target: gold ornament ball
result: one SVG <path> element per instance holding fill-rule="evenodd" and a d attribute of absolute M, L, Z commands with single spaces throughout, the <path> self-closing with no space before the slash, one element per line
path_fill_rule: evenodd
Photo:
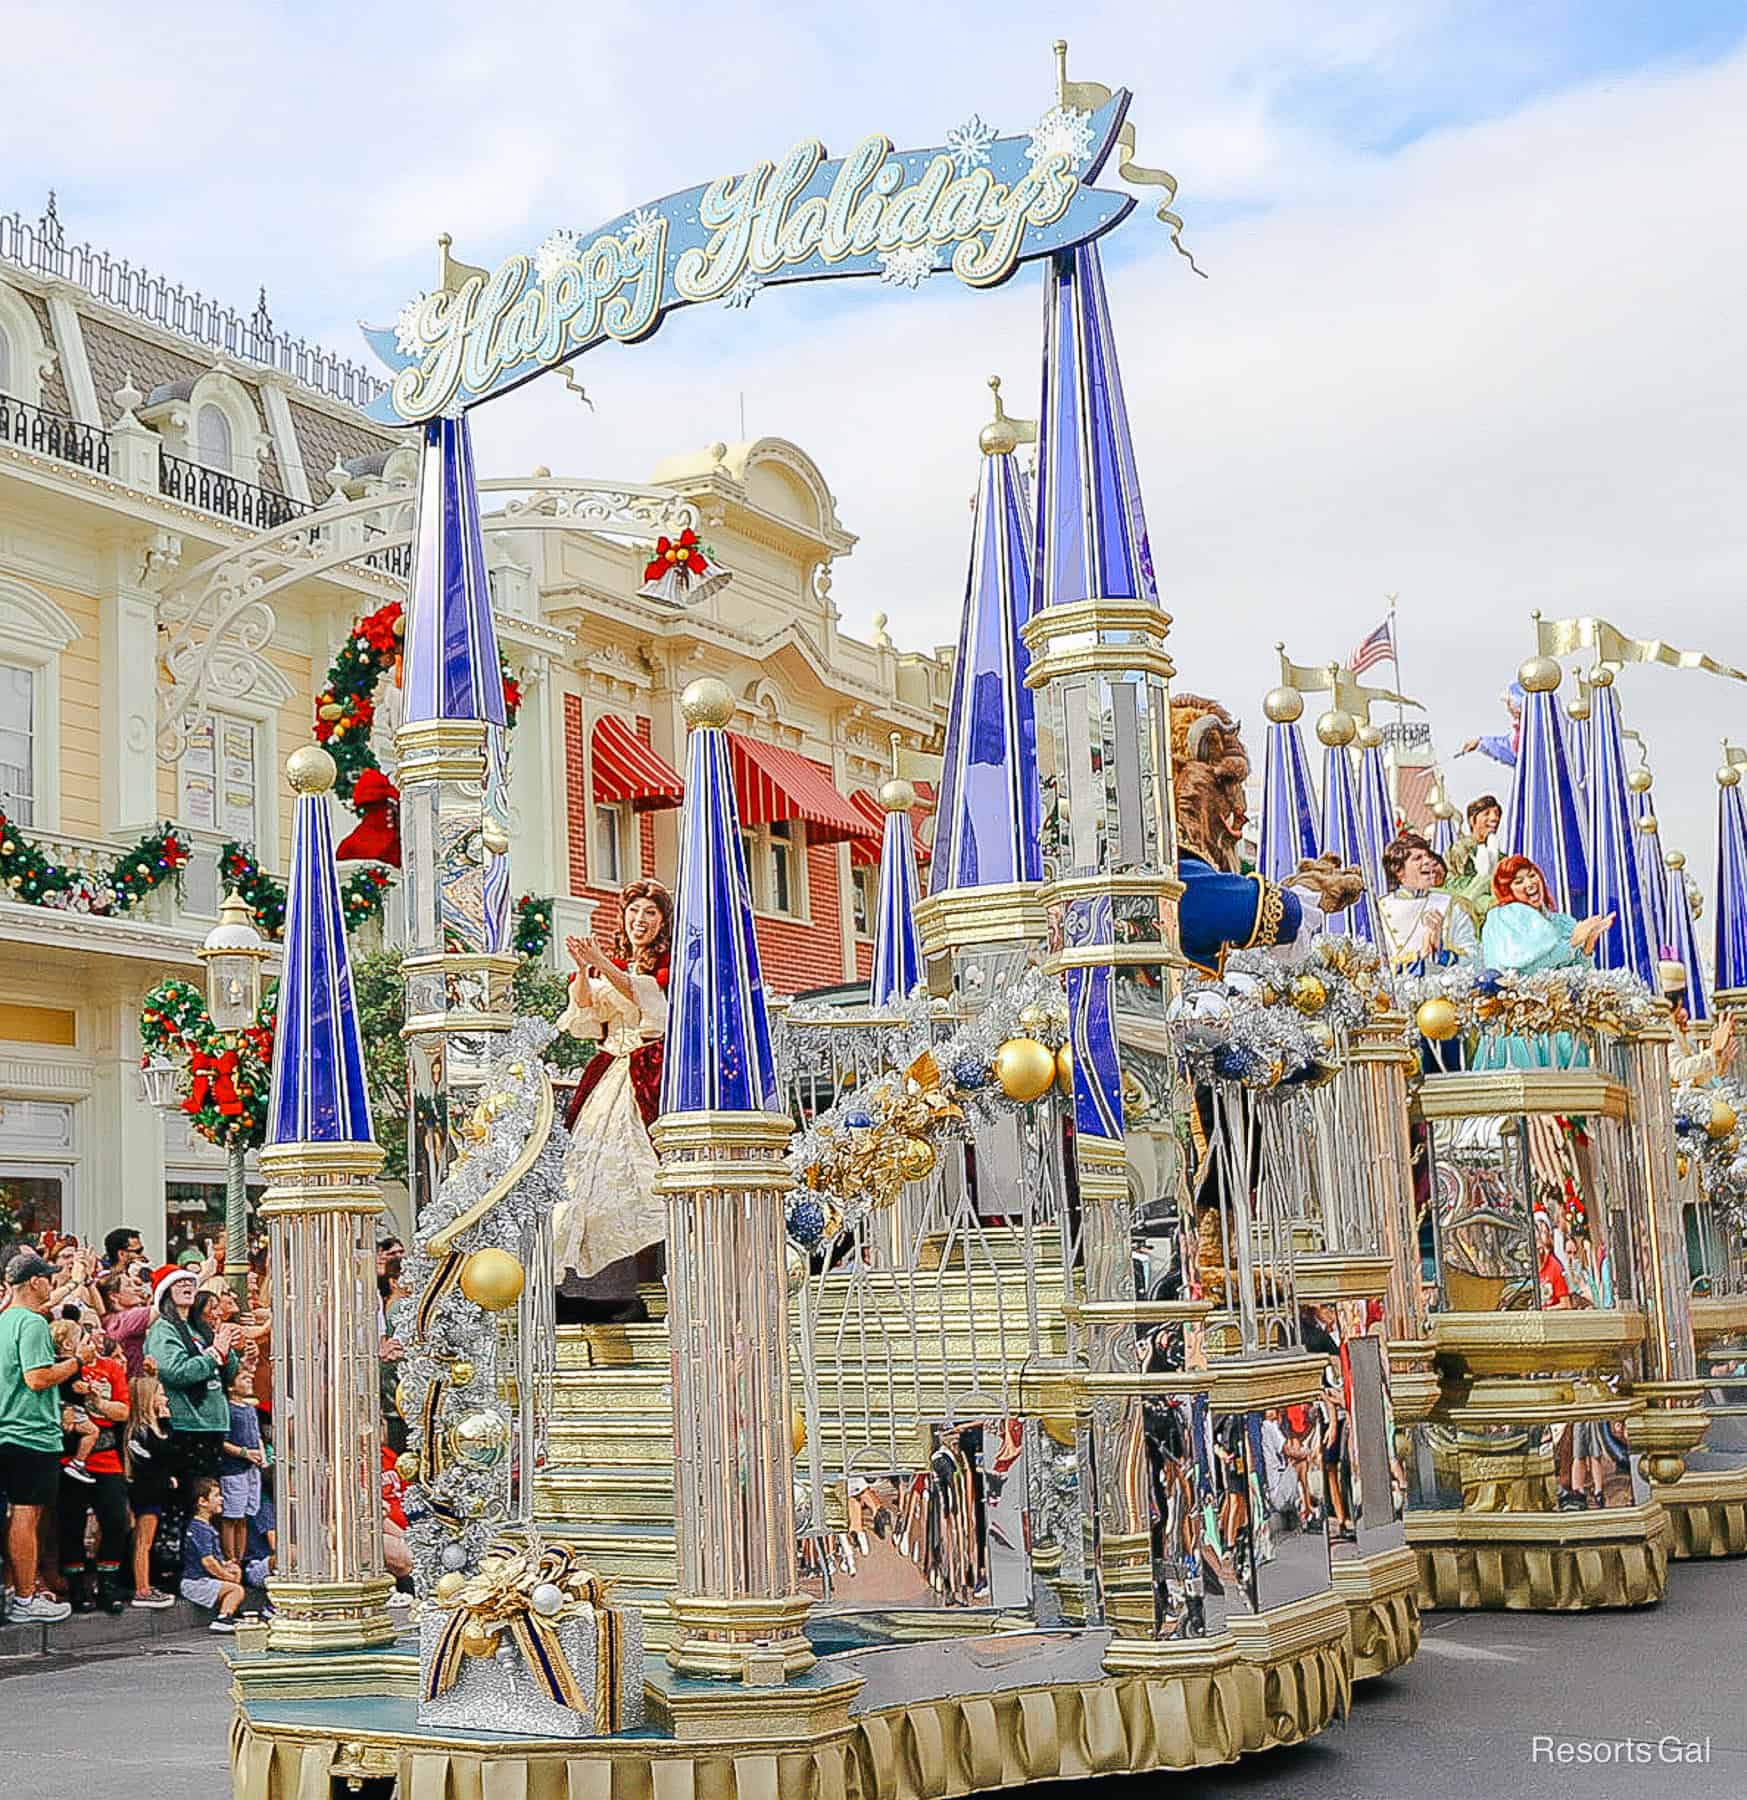
<path fill-rule="evenodd" d="M 1640 766 L 1632 769 L 1627 773 L 1626 782 L 1628 789 L 1634 793 L 1645 793 L 1651 788 L 1653 780 L 1652 772 L 1649 768 Z"/>
<path fill-rule="evenodd" d="M 465 1655 L 482 1660 L 488 1660 L 495 1656 L 499 1643 L 498 1634 L 489 1627 L 478 1623 L 470 1623 L 462 1629 L 461 1647 Z"/>
<path fill-rule="evenodd" d="M 1291 1003 L 1301 1014 L 1310 1015 L 1320 1011 L 1327 1003 L 1329 995 L 1326 984 L 1315 974 L 1305 973 L 1293 978 L 1290 989 Z"/>
<path fill-rule="evenodd" d="M 417 1483 L 422 1473 L 422 1463 L 418 1452 L 408 1450 L 399 1454 L 395 1462 L 395 1472 L 403 1482 L 410 1484 Z"/>
<path fill-rule="evenodd" d="M 397 1380 L 394 1387 L 393 1397 L 395 1409 L 404 1420 L 409 1411 L 408 1391 L 404 1382 Z"/>
<path fill-rule="evenodd" d="M 702 677 L 688 684 L 681 696 L 682 715 L 687 724 L 694 727 L 725 727 L 732 719 L 735 708 L 734 698 L 726 683 L 714 677 Z"/>
<path fill-rule="evenodd" d="M 1453 1002 L 1441 997 L 1435 997 L 1421 1002 L 1415 1013 L 1416 1029 L 1428 1040 L 1438 1042 L 1454 1038 L 1460 1030 L 1460 1019 Z"/>
<path fill-rule="evenodd" d="M 466 1579 L 465 1575 L 458 1571 L 450 1571 L 439 1577 L 434 1589 L 435 1597 L 439 1602 L 447 1604 L 452 1603 L 465 1585 Z"/>
<path fill-rule="evenodd" d="M 1555 659 L 1536 656 L 1526 660 L 1519 666 L 1518 681 L 1526 693 L 1551 692 L 1557 689 L 1562 678 L 1562 669 Z"/>
<path fill-rule="evenodd" d="M 292 753 L 286 764 L 287 780 L 293 792 L 299 795 L 325 793 L 332 789 L 337 778 L 337 764 L 328 751 L 316 744 L 307 744 Z"/>
<path fill-rule="evenodd" d="M 474 1365 L 470 1361 L 459 1360 L 450 1365 L 448 1372 L 448 1381 L 455 1386 L 464 1387 L 472 1383 L 476 1373 Z"/>
<path fill-rule="evenodd" d="M 1040 1421 L 1043 1431 L 1054 1443 L 1065 1448 L 1074 1448 L 1077 1442 L 1076 1420 L 1072 1414 L 1046 1415 Z"/>
<path fill-rule="evenodd" d="M 1738 787 L 1741 778 L 1739 769 L 1731 764 L 1725 764 L 1716 770 L 1716 780 L 1719 786 L 1726 788 Z"/>
<path fill-rule="evenodd" d="M 1071 1044 L 1064 1043 L 1057 1050 L 1055 1059 L 1057 1084 L 1065 1095 L 1071 1095 L 1073 1091 L 1073 1058 Z"/>
<path fill-rule="evenodd" d="M 1351 715 L 1337 709 L 1325 712 L 1317 721 L 1316 734 L 1319 742 L 1326 748 L 1337 748 L 1351 745 L 1358 727 Z"/>
<path fill-rule="evenodd" d="M 998 1049 L 993 1060 L 993 1070 L 1005 1097 L 1020 1103 L 1035 1101 L 1047 1092 L 1056 1078 L 1057 1068 L 1055 1055 L 1048 1046 L 1033 1038 L 1020 1037 L 1007 1040 Z"/>
<path fill-rule="evenodd" d="M 909 781 L 899 778 L 894 778 L 883 783 L 878 791 L 879 805 L 887 812 L 908 812 L 914 808 L 917 798 L 916 790 Z"/>
<path fill-rule="evenodd" d="M 933 1171 L 937 1158 L 933 1145 L 923 1138 L 908 1137 L 901 1142 L 898 1149 L 898 1168 L 904 1180 L 915 1181 L 923 1179 Z"/>
<path fill-rule="evenodd" d="M 791 1413 L 791 1438 L 792 1454 L 798 1456 L 805 1449 L 808 1439 L 807 1426 L 804 1411 L 796 1407 Z"/>
<path fill-rule="evenodd" d="M 507 1421 L 497 1413 L 481 1411 L 466 1415 L 447 1429 L 447 1444 L 452 1456 L 477 1468 L 491 1468 L 501 1463 L 508 1449 L 509 1431 Z"/>
<path fill-rule="evenodd" d="M 525 1272 L 519 1260 L 507 1251 L 497 1248 L 487 1248 L 472 1253 L 463 1267 L 460 1279 L 461 1291 L 467 1299 L 489 1312 L 501 1312 L 516 1304 L 524 1288 Z"/>
<path fill-rule="evenodd" d="M 1270 722 L 1285 723 L 1295 722 L 1303 715 L 1304 701 L 1302 693 L 1295 689 L 1283 686 L 1270 690 L 1264 698 L 1263 707 L 1265 716 Z"/>
<path fill-rule="evenodd" d="M 1719 1097 L 1713 1100 L 1710 1117 L 1706 1127 L 1707 1133 L 1712 1139 L 1725 1139 L 1735 1130 L 1737 1120 L 1736 1111 L 1728 1101 Z"/>

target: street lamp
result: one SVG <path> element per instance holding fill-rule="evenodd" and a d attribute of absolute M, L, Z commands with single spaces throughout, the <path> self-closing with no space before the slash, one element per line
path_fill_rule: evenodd
<path fill-rule="evenodd" d="M 206 970 L 207 1012 L 215 1029 L 225 1033 L 237 1033 L 255 1022 L 261 999 L 263 967 L 272 950 L 253 925 L 249 904 L 233 891 L 222 904 L 218 922 L 197 952 Z M 240 1303 L 246 1302 L 248 1249 L 245 1145 L 235 1138 L 227 1145 L 225 1275 Z M 142 1073 L 142 1082 L 151 1075 L 150 1065 Z"/>

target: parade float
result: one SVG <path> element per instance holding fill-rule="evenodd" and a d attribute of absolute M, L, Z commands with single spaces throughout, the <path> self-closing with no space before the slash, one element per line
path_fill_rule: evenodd
<path fill-rule="evenodd" d="M 244 1800 L 342 1793 L 929 1797 L 1096 1775 L 1209 1766 L 1309 1739 L 1346 1714 L 1352 1686 L 1414 1657 L 1421 1606 L 1613 1607 L 1657 1600 L 1666 1557 L 1743 1548 L 1725 1386 L 1741 1350 L 1738 1150 L 1730 1092 L 1674 1091 L 1643 871 L 1663 872 L 1622 762 L 1606 656 L 1589 678 L 1585 783 L 1567 767 L 1556 660 L 1525 664 L 1523 743 L 1506 840 L 1545 870 L 1559 911 L 1615 914 L 1593 966 L 1404 965 L 1384 906 L 1398 813 L 1373 697 L 1341 670 L 1296 668 L 1268 696 L 1256 868 L 1240 841 L 1250 758 L 1235 714 L 1174 684 L 1098 247 L 1135 201 L 1090 185 L 1112 157 L 1176 238 L 1172 179 L 1138 163 L 1127 93 L 1069 81 L 1059 45 L 1057 96 L 1027 139 L 969 120 L 937 151 L 898 154 L 880 137 L 831 162 L 817 143 L 483 271 L 443 254 L 440 283 L 372 341 L 396 373 L 382 413 L 422 442 L 397 738 L 411 1241 L 398 1398 L 416 1609 L 404 1628 L 388 1610 L 381 1535 L 373 1230 L 381 1199 L 327 795 L 346 772 L 317 744 L 290 759 L 297 805 L 264 1139 L 282 1485 L 274 1617 L 236 1640 L 233 1790 Z M 508 727 L 466 410 L 611 338 L 632 343 L 686 304 L 751 305 L 763 284 L 861 274 L 909 289 L 936 272 L 988 287 L 1035 260 L 1045 287 L 1039 423 L 1011 416 L 993 382 L 924 893 L 903 759 L 883 788 L 873 976 L 865 1002 L 776 1001 L 759 969 L 728 729 L 737 697 L 706 673 L 686 687 L 684 796 L 655 1145 L 667 1268 L 634 1320 L 555 1324 L 567 1134 L 545 1021 L 517 1016 L 503 740 Z M 1718 1007 L 1747 995 L 1747 949 L 1724 962 L 1724 919 L 1747 941 L 1747 830 L 1719 919 Z M 1553 1221 L 1595 1279 L 1584 1306 L 1562 1305 L 1540 1235 Z M 1321 802 L 1298 733 L 1306 692 L 1327 693 Z M 652 580 L 683 606 L 691 549 L 676 532 Z"/>

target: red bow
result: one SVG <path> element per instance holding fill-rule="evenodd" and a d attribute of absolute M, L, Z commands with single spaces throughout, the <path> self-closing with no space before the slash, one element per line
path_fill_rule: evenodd
<path fill-rule="evenodd" d="M 217 1056 L 196 1049 L 190 1057 L 190 1070 L 194 1077 L 192 1091 L 182 1107 L 185 1112 L 196 1116 L 211 1096 L 221 1117 L 236 1117 L 243 1114 L 244 1109 L 233 1079 L 239 1063 L 236 1051 L 226 1051 Z"/>
<path fill-rule="evenodd" d="M 696 533 L 692 528 L 686 528 L 675 541 L 665 536 L 658 538 L 654 558 L 646 565 L 644 581 L 655 581 L 674 568 L 681 568 L 691 575 L 701 576 L 707 572 L 708 564 L 701 551 Z"/>

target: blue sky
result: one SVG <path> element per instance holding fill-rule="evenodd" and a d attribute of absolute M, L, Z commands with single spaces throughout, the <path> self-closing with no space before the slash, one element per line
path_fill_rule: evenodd
<path fill-rule="evenodd" d="M 1133 87 L 1141 156 L 1177 173 L 1189 239 L 1211 279 L 1196 282 L 1141 207 L 1106 246 L 1113 305 L 1155 548 L 1185 683 L 1255 716 L 1280 636 L 1303 662 L 1344 653 L 1401 593 L 1405 685 L 1426 700 L 1445 749 L 1498 720 L 1497 694 L 1527 649 L 1527 611 L 1594 611 L 1747 666 L 1742 418 L 1747 416 L 1747 6 L 1258 0 L 1199 6 L 678 6 L 620 13 L 609 28 L 547 4 L 182 7 L 165 16 L 99 0 L 74 8 L 28 0 L 8 18 L 19 71 L 0 116 L 1 201 L 34 213 L 53 185 L 68 230 L 247 308 L 264 282 L 278 322 L 365 358 L 355 321 L 385 322 L 429 278 L 438 230 L 478 263 L 820 135 L 834 153 L 876 128 L 905 145 L 932 143 L 974 109 L 1009 133 L 1026 130 L 1051 99 L 1051 39 L 1069 37 L 1073 75 Z M 964 581 L 966 510 L 989 373 L 1002 373 L 1015 411 L 1037 378 L 1037 285 L 1024 275 L 994 295 L 972 295 L 939 278 L 917 296 L 858 286 L 768 293 L 744 314 L 694 308 L 641 347 L 600 351 L 579 366 L 594 412 L 546 380 L 478 415 L 482 467 L 643 476 L 663 454 L 736 435 L 742 395 L 750 431 L 794 437 L 818 460 L 859 543 L 832 590 L 852 630 L 883 609 L 899 642 L 946 642 Z M 1747 691 L 1660 671 L 1628 673 L 1621 698 L 1655 750 L 1658 813 L 1706 870 L 1717 737 L 1747 738 Z"/>

